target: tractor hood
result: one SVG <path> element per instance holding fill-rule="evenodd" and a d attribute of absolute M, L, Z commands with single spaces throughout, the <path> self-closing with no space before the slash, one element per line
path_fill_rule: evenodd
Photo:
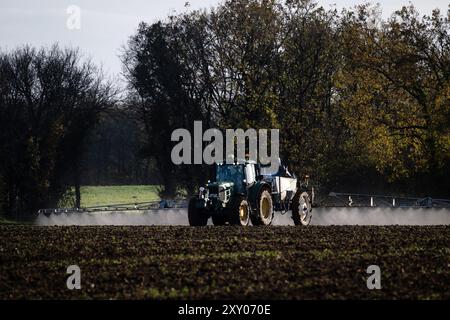
<path fill-rule="evenodd" d="M 209 194 L 209 198 L 213 201 L 219 201 L 224 204 L 225 203 L 229 201 L 234 187 L 234 183 L 230 182 L 212 182 L 207 185 L 208 192 Z"/>

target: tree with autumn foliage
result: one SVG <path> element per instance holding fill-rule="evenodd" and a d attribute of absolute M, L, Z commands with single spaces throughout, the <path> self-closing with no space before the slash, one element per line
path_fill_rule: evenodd
<path fill-rule="evenodd" d="M 390 182 L 407 181 L 414 184 L 418 182 L 423 185 L 415 186 L 417 190 L 421 188 L 440 193 L 433 187 L 442 188 L 448 178 L 450 157 L 450 50 L 450 23 L 448 17 L 443 17 L 437 9 L 432 15 L 420 18 L 413 7 L 404 7 L 391 16 L 387 21 L 380 20 L 368 6 L 361 6 L 357 12 L 347 12 L 342 21 L 342 51 L 344 55 L 343 66 L 337 78 L 336 85 L 339 95 L 339 103 L 344 115 L 345 123 L 352 131 L 350 147 L 359 150 L 359 161 L 367 163 L 375 168 Z"/>
<path fill-rule="evenodd" d="M 323 190 L 405 192 L 442 194 L 448 184 L 449 168 L 449 18 L 434 10 L 431 16 L 419 17 L 414 7 L 404 7 L 385 20 L 381 19 L 379 6 L 363 5 L 340 13 L 335 10 L 326 10 L 309 0 L 239 0 L 225 1 L 214 9 L 187 12 L 150 25 L 143 25 L 132 39 L 124 61 L 133 91 L 145 104 L 145 110 L 158 113 L 154 125 L 145 120 L 149 141 L 158 141 L 180 125 L 191 130 L 193 116 L 210 127 L 227 128 L 280 128 L 282 157 L 298 175 L 310 174 Z M 145 44 L 161 36 L 171 49 L 160 60 L 149 57 L 158 54 L 159 47 L 150 48 Z M 201 180 L 203 168 L 199 167 L 195 174 L 187 168 L 181 170 L 189 174 L 170 183 L 187 186 L 186 182 Z M 170 154 L 156 146 L 149 157 L 161 158 L 160 171 L 174 177 L 165 167 Z M 160 97 L 171 97 L 170 104 L 165 104 L 163 113 L 157 112 Z M 165 78 L 151 78 L 159 74 L 168 79 L 167 83 L 161 82 Z M 147 86 L 155 86 L 158 90 L 146 91 Z M 190 97 L 182 101 L 178 97 Z M 160 115 L 169 113 L 166 119 Z"/>

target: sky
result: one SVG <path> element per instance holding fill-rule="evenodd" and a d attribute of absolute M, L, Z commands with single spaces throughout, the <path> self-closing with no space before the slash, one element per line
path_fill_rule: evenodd
<path fill-rule="evenodd" d="M 185 8 L 186 0 L 43 0 L 0 0 L 0 50 L 10 50 L 21 45 L 28 44 L 38 47 L 51 45 L 56 42 L 63 46 L 79 47 L 84 55 L 102 68 L 106 75 L 117 78 L 121 72 L 121 63 L 119 57 L 122 46 L 126 44 L 127 40 L 136 30 L 139 22 L 144 21 L 150 23 L 166 17 L 170 14 L 183 12 L 196 9 L 213 7 L 222 2 L 221 0 L 189 0 L 189 8 Z M 438 8 L 443 12 L 447 11 L 449 4 L 448 0 L 413 0 L 412 2 L 421 14 L 430 14 L 433 9 Z M 380 3 L 385 18 L 394 11 L 409 3 L 409 0 L 373 0 L 372 3 Z M 326 9 L 334 5 L 339 9 L 352 7 L 366 1 L 360 0 L 315 0 Z M 79 19 L 75 19 L 79 8 Z"/>

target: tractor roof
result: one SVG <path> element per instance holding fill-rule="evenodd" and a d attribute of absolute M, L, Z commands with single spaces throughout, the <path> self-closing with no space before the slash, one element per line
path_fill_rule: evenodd
<path fill-rule="evenodd" d="M 231 165 L 246 164 L 257 164 L 257 162 L 253 160 L 245 159 L 235 159 L 233 163 L 227 163 L 227 160 L 223 159 L 225 160 L 222 160 L 215 163 L 218 165 L 222 165 L 227 164 Z"/>

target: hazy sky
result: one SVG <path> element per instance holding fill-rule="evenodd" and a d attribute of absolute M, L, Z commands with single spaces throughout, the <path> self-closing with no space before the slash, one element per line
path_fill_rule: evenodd
<path fill-rule="evenodd" d="M 167 0 L 161 1 L 149 0 L 10 0 L 0 0 L 0 49 L 7 50 L 23 44 L 31 44 L 35 46 L 47 46 L 57 41 L 64 46 L 78 46 L 86 56 L 90 56 L 95 63 L 102 65 L 105 72 L 111 76 L 121 73 L 121 65 L 118 56 L 120 48 L 135 31 L 140 21 L 152 22 L 165 17 L 170 13 L 186 11 L 185 4 L 187 0 Z M 449 4 L 448 0 L 413 0 L 412 2 L 422 14 L 429 14 L 434 8 L 438 8 L 445 13 Z M 81 10 L 80 29 L 70 30 L 67 26 L 68 15 L 67 8 L 72 5 L 77 5 Z M 376 0 L 371 2 L 377 2 L 381 4 L 385 17 L 403 5 L 408 4 L 408 0 Z M 335 3 L 339 9 L 343 7 L 350 7 L 365 1 L 359 0 L 318 0 L 319 4 L 326 8 Z M 189 0 L 190 9 L 209 8 L 218 4 L 221 0 Z"/>

